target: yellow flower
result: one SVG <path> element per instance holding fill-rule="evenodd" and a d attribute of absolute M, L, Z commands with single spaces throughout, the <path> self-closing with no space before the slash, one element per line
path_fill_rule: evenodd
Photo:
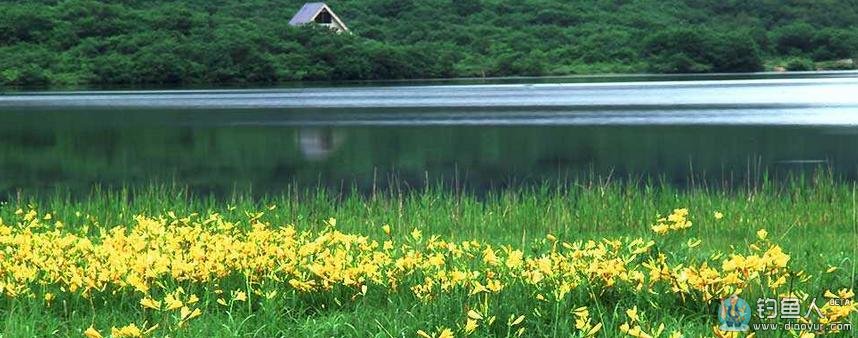
<path fill-rule="evenodd" d="M 715 211 L 714 214 L 714 218 L 717 220 L 719 220 L 723 218 L 724 216 L 724 214 L 718 211 Z"/>
<path fill-rule="evenodd" d="M 142 299 L 141 298 L 140 303 L 144 308 L 148 308 L 156 310 L 160 310 L 161 304 L 161 302 L 159 302 L 147 297 L 146 297 Z"/>
<path fill-rule="evenodd" d="M 597 324 L 587 332 L 586 336 L 590 337 L 594 336 L 599 332 L 603 325 L 601 322 Z"/>
<path fill-rule="evenodd" d="M 115 328 L 117 327 L 112 328 L 111 333 L 112 337 L 120 338 L 121 337 L 142 337 L 142 331 L 137 327 L 135 323 L 133 323 L 121 328 Z"/>
<path fill-rule="evenodd" d="M 470 334 L 474 332 L 477 329 L 478 325 L 477 321 L 469 318 L 466 323 L 464 329 L 466 333 L 466 334 Z"/>
<path fill-rule="evenodd" d="M 497 280 L 488 280 L 486 286 L 491 292 L 496 293 L 500 292 L 504 287 L 503 283 Z"/>
<path fill-rule="evenodd" d="M 181 320 L 185 320 L 191 313 L 191 311 L 187 306 L 183 306 L 180 310 L 180 316 L 179 316 Z"/>
<path fill-rule="evenodd" d="M 633 337 L 642 338 L 652 338 L 652 336 L 643 331 L 641 327 L 637 325 L 630 327 L 628 323 L 623 323 L 620 328 L 621 332 Z"/>
<path fill-rule="evenodd" d="M 247 294 L 243 291 L 238 291 L 233 294 L 233 299 L 237 301 L 241 301 L 243 302 L 247 300 Z"/>
<path fill-rule="evenodd" d="M 658 224 L 651 226 L 651 228 L 656 234 L 663 235 L 667 233 L 669 229 L 669 225 L 664 223 L 658 223 Z"/>
<path fill-rule="evenodd" d="M 665 328 L 665 324 L 663 323 L 661 323 L 658 328 L 654 330 L 652 336 L 656 337 L 660 337 L 663 332 L 664 332 Z"/>
<path fill-rule="evenodd" d="M 24 220 L 28 222 L 32 221 L 37 218 L 37 213 L 36 211 L 31 209 L 24 215 Z"/>
<path fill-rule="evenodd" d="M 179 300 L 172 294 L 168 294 L 164 299 L 164 302 L 166 306 L 166 310 L 169 311 L 181 308 L 184 304 Z"/>
<path fill-rule="evenodd" d="M 103 337 L 94 327 L 90 326 L 89 328 L 84 331 L 84 336 L 88 338 L 103 338 Z"/>
<path fill-rule="evenodd" d="M 698 246 L 702 243 L 702 240 L 694 238 L 690 239 L 689 239 L 686 244 L 687 244 L 688 248 L 694 248 Z"/>
<path fill-rule="evenodd" d="M 55 295 L 52 293 L 45 293 L 44 298 L 44 300 L 47 302 L 51 302 L 54 298 L 55 300 Z"/>
<path fill-rule="evenodd" d="M 516 269 L 522 266 L 523 262 L 523 252 L 519 250 L 513 250 L 508 253 L 507 261 L 506 259 L 505 265 L 509 268 Z"/>
<path fill-rule="evenodd" d="M 389 225 L 385 224 L 382 227 L 383 232 L 387 235 L 389 236 L 391 233 L 391 227 Z"/>
<path fill-rule="evenodd" d="M 467 317 L 471 319 L 478 320 L 482 320 L 483 318 L 483 316 L 479 313 L 473 310 L 469 310 L 467 314 Z"/>
<path fill-rule="evenodd" d="M 767 236 L 768 232 L 764 229 L 761 229 L 757 231 L 757 237 L 761 240 L 765 240 Z"/>
<path fill-rule="evenodd" d="M 631 322 L 635 322 L 639 321 L 638 310 L 636 304 L 633 308 L 625 310 L 628 317 L 633 321 Z"/>
<path fill-rule="evenodd" d="M 422 236 L 422 231 L 421 231 L 416 228 L 414 228 L 411 233 L 411 237 L 415 240 L 420 240 Z"/>
<path fill-rule="evenodd" d="M 523 322 L 525 318 L 525 316 L 523 315 L 521 315 L 516 318 L 515 319 L 514 315 L 511 315 L 510 320 L 511 320 L 508 325 L 509 326 L 515 326 Z"/>
<path fill-rule="evenodd" d="M 736 338 L 740 337 L 738 332 L 728 331 L 721 331 L 719 327 L 717 326 L 713 326 L 712 330 L 716 337 L 721 338 Z"/>
<path fill-rule="evenodd" d="M 777 289 L 784 285 L 786 282 L 786 277 L 784 276 L 780 276 L 777 280 L 773 281 L 770 281 L 769 286 L 772 289 Z"/>
<path fill-rule="evenodd" d="M 201 311 L 198 307 L 192 311 L 187 307 L 182 307 L 180 311 L 180 316 L 184 322 L 185 321 L 186 321 L 197 317 L 201 315 Z"/>
<path fill-rule="evenodd" d="M 439 333 L 438 338 L 453 338 L 455 337 L 452 331 L 448 328 L 445 328 Z"/>
<path fill-rule="evenodd" d="M 434 338 L 423 330 L 418 330 L 417 333 L 418 336 L 425 338 Z"/>

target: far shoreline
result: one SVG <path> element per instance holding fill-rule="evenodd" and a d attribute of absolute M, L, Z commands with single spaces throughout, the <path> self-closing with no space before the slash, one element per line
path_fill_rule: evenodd
<path fill-rule="evenodd" d="M 557 83 L 637 82 L 662 81 L 724 80 L 739 79 L 779 79 L 827 77 L 836 78 L 858 76 L 858 70 L 821 70 L 819 71 L 783 71 L 704 73 L 606 73 L 534 76 L 472 77 L 366 80 L 323 80 L 268 83 L 219 83 L 197 84 L 157 84 L 135 85 L 86 85 L 64 86 L 18 86 L 0 87 L 0 95 L 28 93 L 53 93 L 133 91 L 166 90 L 264 90 L 337 87 L 374 87 L 397 86 L 496 84 Z"/>

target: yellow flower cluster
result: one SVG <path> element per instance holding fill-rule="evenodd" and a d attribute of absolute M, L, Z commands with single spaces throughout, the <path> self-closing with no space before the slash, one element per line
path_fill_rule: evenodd
<path fill-rule="evenodd" d="M 665 330 L 665 326 L 662 322 L 656 329 L 651 330 L 652 334 L 649 334 L 641 325 L 646 322 L 645 318 L 642 318 L 642 314 L 639 315 L 637 305 L 632 308 L 626 310 L 626 315 L 629 320 L 625 322 L 619 327 L 620 332 L 633 337 L 644 338 L 660 337 Z M 673 338 L 683 337 L 680 331 L 673 331 L 668 337 Z"/>
<path fill-rule="evenodd" d="M 659 217 L 655 225 L 652 225 L 651 228 L 654 232 L 660 235 L 666 234 L 670 231 L 677 231 L 687 229 L 691 227 L 692 223 L 688 218 L 689 209 L 683 208 L 673 210 L 673 213 L 665 217 Z M 723 215 L 719 213 L 716 213 L 716 219 L 720 219 Z"/>
<path fill-rule="evenodd" d="M 147 311 L 175 311 L 176 324 L 170 328 L 132 324 L 111 330 L 114 337 L 142 336 L 159 329 L 177 329 L 203 314 L 198 296 L 177 285 L 208 285 L 220 305 L 228 305 L 224 297 L 229 294 L 229 302 L 252 302 L 254 297 L 282 297 L 284 287 L 306 294 L 350 289 L 357 298 L 372 290 L 412 293 L 419 301 L 430 302 L 440 294 L 460 290 L 474 299 L 503 292 L 510 286 L 527 287 L 539 301 L 560 301 L 583 284 L 594 297 L 619 289 L 629 293 L 674 294 L 683 301 L 709 302 L 764 283 L 773 290 L 782 289 L 788 276 L 805 274 L 788 270 L 789 256 L 763 236 L 743 253 L 737 251 L 724 258 L 720 253 L 698 262 L 686 257 L 676 257 L 654 250 L 657 242 L 643 238 L 623 238 L 564 242 L 549 234 L 532 256 L 510 246 L 496 246 L 474 240 L 451 242 L 433 236 L 426 239 L 418 228 L 402 238 L 394 238 L 390 225 L 383 225 L 377 239 L 338 231 L 335 219 L 326 220 L 324 231 L 300 231 L 291 225 L 275 226 L 262 220 L 263 213 L 248 213 L 246 219 L 234 223 L 216 213 L 178 218 L 173 213 L 160 217 L 137 216 L 132 225 L 93 229 L 95 236 L 43 224 L 51 215 L 40 216 L 30 209 L 10 224 L 0 223 L 0 292 L 8 297 L 30 297 L 35 295 L 49 303 L 58 295 L 73 294 L 83 297 L 109 297 L 120 293 L 139 297 L 139 305 Z M 647 323 L 636 307 L 627 311 L 628 321 L 614 329 L 636 337 L 659 336 L 665 327 Z M 466 335 L 495 324 L 495 317 L 486 306 L 463 313 L 458 332 Z M 653 229 L 660 234 L 691 227 L 687 209 L 676 209 L 670 216 L 660 219 Z M 580 307 L 570 313 L 581 336 L 594 336 L 603 329 L 603 323 L 593 321 L 587 307 Z M 841 320 L 857 310 L 854 306 L 827 306 L 822 308 L 828 322 Z M 235 275 L 246 281 L 246 288 L 227 293 L 217 285 Z M 525 332 L 525 315 L 513 316 L 505 324 L 519 336 Z M 438 328 L 435 335 L 420 331 L 421 336 L 452 337 L 455 332 L 449 328 Z M 836 297 L 853 299 L 852 290 L 840 290 Z M 90 327 L 83 333 L 89 337 L 100 337 L 98 329 Z"/>

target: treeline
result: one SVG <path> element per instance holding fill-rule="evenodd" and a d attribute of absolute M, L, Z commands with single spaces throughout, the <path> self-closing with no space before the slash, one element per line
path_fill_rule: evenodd
<path fill-rule="evenodd" d="M 328 2 L 355 34 L 335 34 L 318 27 L 291 28 L 287 22 L 304 1 L 292 0 L 191 0 L 179 2 L 162 0 L 95 1 L 91 0 L 41 0 L 37 1 L 7 1 L 0 4 L 0 85 L 213 84 L 270 83 L 306 80 L 353 80 L 431 78 L 462 76 L 550 75 L 616 72 L 734 72 L 757 71 L 780 66 L 791 69 L 813 69 L 818 62 L 855 58 L 858 51 L 858 1 L 755 1 L 725 0 L 565 1 L 529 0 L 518 1 L 486 0 L 335 0 Z M 839 67 L 851 67 L 848 62 L 830 64 Z"/>

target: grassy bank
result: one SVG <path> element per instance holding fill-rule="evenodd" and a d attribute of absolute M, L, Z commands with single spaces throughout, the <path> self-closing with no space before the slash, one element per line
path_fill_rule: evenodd
<path fill-rule="evenodd" d="M 12 197 L 0 206 L 0 264 L 2 331 L 4 336 L 83 335 L 88 328 L 90 336 L 136 334 L 135 327 L 150 336 L 405 336 L 453 334 L 457 336 L 625 336 L 644 332 L 653 336 L 713 336 L 719 298 L 739 291 L 754 309 L 758 297 L 792 294 L 801 297 L 850 296 L 855 277 L 855 185 L 824 176 L 741 189 L 715 190 L 704 188 L 675 189 L 669 186 L 585 182 L 508 190 L 483 196 L 446 190 L 379 191 L 369 195 L 332 193 L 327 191 L 287 191 L 277 196 L 257 197 L 239 193 L 225 200 L 196 196 L 180 189 L 153 187 L 137 191 L 95 191 L 87 199 L 60 194 Z M 854 321 L 856 308 L 824 306 L 824 316 L 835 321 Z"/>

